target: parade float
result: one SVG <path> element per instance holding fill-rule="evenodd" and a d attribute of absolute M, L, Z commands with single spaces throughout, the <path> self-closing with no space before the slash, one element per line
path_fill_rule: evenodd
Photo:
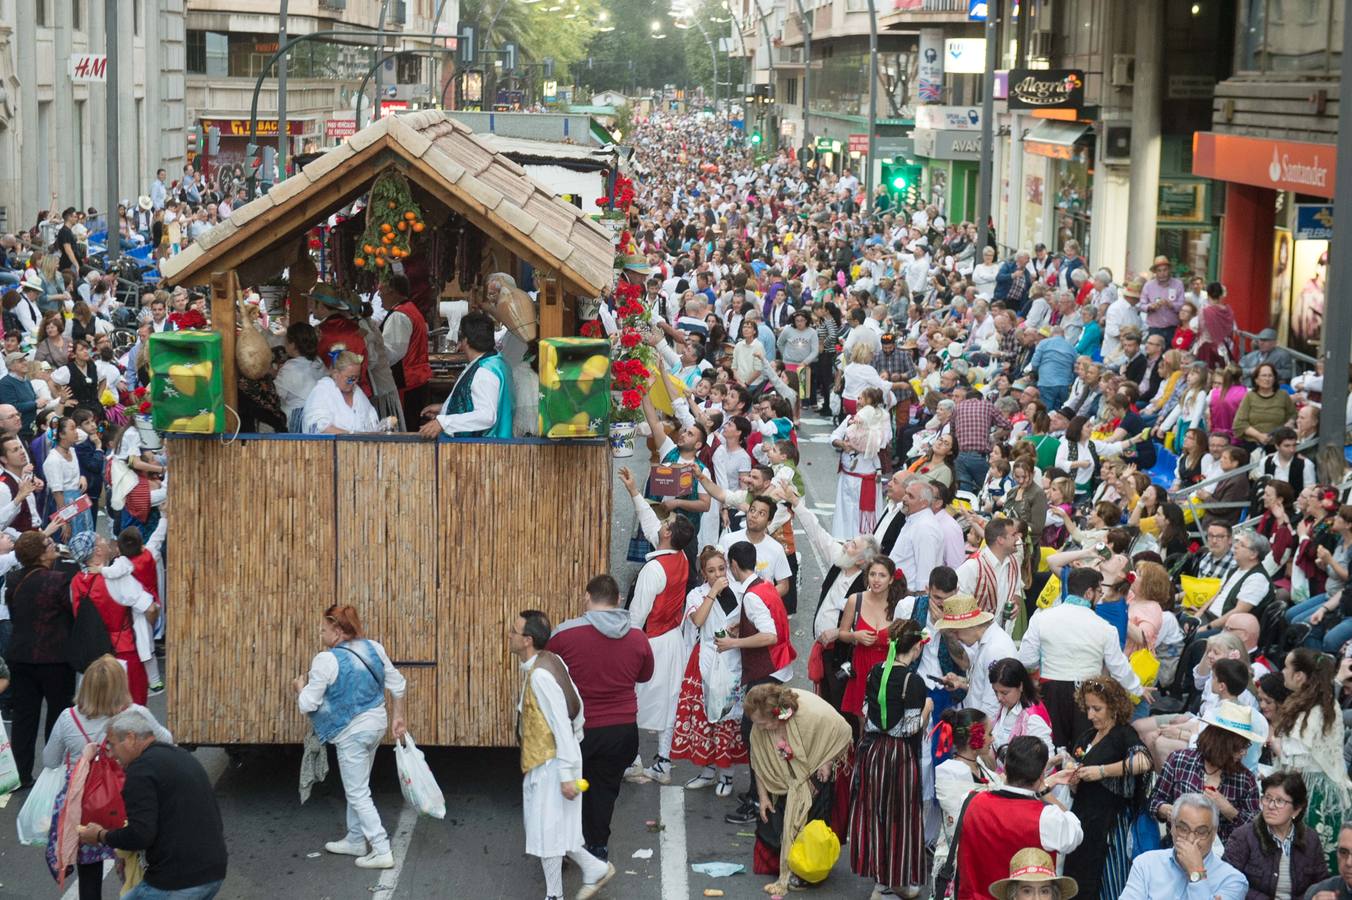
<path fill-rule="evenodd" d="M 170 284 L 210 286 L 213 353 L 190 363 L 223 393 L 224 427 L 202 435 L 170 433 L 166 441 L 172 483 L 168 553 L 167 646 L 168 717 L 180 742 L 225 745 L 299 742 L 306 727 L 289 685 L 316 651 L 321 611 L 331 603 L 352 603 L 409 680 L 409 726 L 421 745 L 512 746 L 518 673 L 507 650 L 506 626 L 522 608 L 542 608 L 557 622 L 578 614 L 586 579 L 608 569 L 612 498 L 607 427 L 609 342 L 578 339 L 578 310 L 610 287 L 615 256 L 611 237 L 582 210 L 543 189 L 514 162 L 440 110 L 380 119 L 245 206 L 162 267 Z M 416 434 L 319 435 L 235 433 L 239 285 L 262 284 L 292 272 L 286 303 L 290 322 L 308 318 L 305 271 L 316 239 L 329 279 L 356 290 L 398 260 L 403 268 L 423 272 L 430 289 L 415 298 L 432 323 L 436 301 L 455 295 L 483 305 L 492 273 L 510 273 L 518 284 L 534 284 L 541 381 L 538 438 L 421 440 Z M 458 365 L 453 353 L 433 354 L 443 396 Z M 342 223 L 358 200 L 370 210 Z M 512 304 L 495 297 L 500 322 Z M 400 194 L 384 196 L 392 180 Z"/>

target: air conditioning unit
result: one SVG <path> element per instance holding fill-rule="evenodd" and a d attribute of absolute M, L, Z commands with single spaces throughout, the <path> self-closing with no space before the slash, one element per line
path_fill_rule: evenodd
<path fill-rule="evenodd" d="M 1027 56 L 1031 59 L 1037 59 L 1050 60 L 1054 54 L 1054 46 L 1055 34 L 1050 31 L 1031 31 L 1029 35 Z"/>
<path fill-rule="evenodd" d="M 1134 66 L 1135 60 L 1134 55 L 1126 54 L 1114 54 L 1112 60 L 1111 77 L 1110 81 L 1113 88 L 1127 88 L 1134 86 Z"/>
<path fill-rule="evenodd" d="M 1100 161 L 1107 165 L 1129 165 L 1131 161 L 1131 125 L 1123 123 L 1110 123 L 1104 124 L 1103 135 L 1099 155 Z"/>

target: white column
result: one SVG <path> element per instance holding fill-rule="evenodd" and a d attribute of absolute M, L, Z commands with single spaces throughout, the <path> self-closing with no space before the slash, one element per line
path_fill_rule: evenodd
<path fill-rule="evenodd" d="M 1133 5 L 1135 14 L 1135 69 L 1132 102 L 1131 169 L 1126 264 L 1133 272 L 1146 270 L 1154 256 L 1161 155 L 1161 86 L 1163 37 L 1161 33 L 1163 18 L 1162 0 L 1139 0 Z"/>
<path fill-rule="evenodd" d="M 57 195 L 54 206 L 56 213 L 80 201 L 74 137 L 78 134 L 75 119 L 72 83 L 69 76 L 69 60 L 72 53 L 73 10 L 71 3 L 52 3 L 47 6 L 48 15 L 54 18 L 54 90 L 52 132 L 57 168 L 56 178 L 51 191 Z"/>
<path fill-rule="evenodd" d="M 24 172 L 33 173 L 21 179 L 19 209 L 14 227 L 31 227 L 39 209 L 46 208 L 48 198 L 38 196 L 39 180 L 35 173 L 38 166 L 47 164 L 48 151 L 38 146 L 38 115 L 35 11 L 32 4 L 19 2 L 15 43 L 16 72 L 20 85 L 16 114 L 19 133 L 17 154 L 22 163 Z"/>

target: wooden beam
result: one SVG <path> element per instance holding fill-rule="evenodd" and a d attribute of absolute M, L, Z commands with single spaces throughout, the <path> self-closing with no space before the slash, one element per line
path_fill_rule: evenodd
<path fill-rule="evenodd" d="M 563 320 L 563 289 L 560 280 L 552 275 L 548 275 L 537 270 L 535 274 L 538 290 L 538 297 L 537 301 L 539 321 L 539 337 L 546 338 L 569 336 L 570 332 L 565 331 Z"/>
<path fill-rule="evenodd" d="M 239 294 L 238 280 L 234 270 L 212 272 L 211 280 L 211 317 L 213 330 L 221 335 L 223 394 L 227 409 L 225 425 L 227 431 L 236 431 L 240 428 L 236 358 L 236 304 Z"/>

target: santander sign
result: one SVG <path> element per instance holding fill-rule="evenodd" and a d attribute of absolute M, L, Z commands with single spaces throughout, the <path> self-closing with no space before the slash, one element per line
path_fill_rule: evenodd
<path fill-rule="evenodd" d="M 1199 131 L 1194 136 L 1193 171 L 1195 175 L 1271 189 L 1283 190 L 1329 198 L 1333 197 L 1336 179 L 1336 147 L 1331 144 L 1275 140 L 1264 138 Z"/>

